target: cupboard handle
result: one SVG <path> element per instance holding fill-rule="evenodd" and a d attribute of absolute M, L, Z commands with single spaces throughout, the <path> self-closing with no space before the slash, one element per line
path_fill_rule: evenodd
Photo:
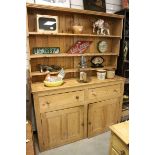
<path fill-rule="evenodd" d="M 79 96 L 76 96 L 77 101 L 79 98 Z"/>
<path fill-rule="evenodd" d="M 81 126 L 84 126 L 84 123 L 81 123 Z"/>
<path fill-rule="evenodd" d="M 115 88 L 114 92 L 118 92 Z"/>
<path fill-rule="evenodd" d="M 88 122 L 89 125 L 91 125 L 91 122 Z"/>
<path fill-rule="evenodd" d="M 125 151 L 123 149 L 120 153 L 120 155 L 125 155 Z"/>

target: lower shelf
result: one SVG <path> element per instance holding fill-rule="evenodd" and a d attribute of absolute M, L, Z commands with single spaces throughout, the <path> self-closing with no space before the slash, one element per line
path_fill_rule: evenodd
<path fill-rule="evenodd" d="M 39 71 L 34 71 L 36 72 L 32 72 L 31 75 L 32 76 L 37 76 L 46 75 L 47 73 L 46 72 L 42 72 L 42 73 Z M 91 70 L 94 71 L 92 70 L 103 69 L 108 69 L 115 68 L 115 66 L 106 66 L 108 67 L 98 68 L 91 68 L 91 67 L 86 69 Z M 74 69 L 65 69 L 65 73 L 73 73 L 78 72 L 78 69 L 76 68 Z M 52 75 L 58 74 L 58 72 L 50 72 L 51 76 Z"/>

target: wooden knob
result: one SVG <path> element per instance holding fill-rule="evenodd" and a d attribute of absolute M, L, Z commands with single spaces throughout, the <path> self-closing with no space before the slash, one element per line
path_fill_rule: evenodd
<path fill-rule="evenodd" d="M 84 123 L 81 123 L 81 126 L 84 126 Z"/>
<path fill-rule="evenodd" d="M 79 99 L 79 96 L 76 96 L 76 99 Z"/>
<path fill-rule="evenodd" d="M 120 153 L 120 155 L 125 155 L 125 151 L 123 149 Z"/>
<path fill-rule="evenodd" d="M 116 88 L 114 91 L 115 92 L 117 92 Z"/>
<path fill-rule="evenodd" d="M 46 104 L 49 105 L 50 104 L 47 100 Z"/>
<path fill-rule="evenodd" d="M 88 122 L 89 125 L 91 125 L 91 122 Z"/>

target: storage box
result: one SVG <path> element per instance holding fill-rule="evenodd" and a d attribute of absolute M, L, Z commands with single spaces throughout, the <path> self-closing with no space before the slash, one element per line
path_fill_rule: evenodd
<path fill-rule="evenodd" d="M 58 16 L 43 15 L 38 15 L 37 13 L 37 32 L 45 32 L 58 33 Z"/>
<path fill-rule="evenodd" d="M 106 4 L 106 12 L 109 13 L 113 13 L 122 9 L 121 5 L 118 5 Z"/>
<path fill-rule="evenodd" d="M 71 3 L 71 8 L 80 9 L 84 10 L 82 9 L 84 9 L 83 6 L 79 5 L 72 5 Z"/>
<path fill-rule="evenodd" d="M 72 6 L 73 5 L 83 6 L 83 0 L 72 0 L 70 1 Z"/>
<path fill-rule="evenodd" d="M 118 5 L 122 5 L 122 4 L 121 0 L 106 0 L 106 4 Z"/>
<path fill-rule="evenodd" d="M 62 7 L 70 8 L 70 0 L 35 0 L 35 3 L 40 4 L 48 5 Z"/>

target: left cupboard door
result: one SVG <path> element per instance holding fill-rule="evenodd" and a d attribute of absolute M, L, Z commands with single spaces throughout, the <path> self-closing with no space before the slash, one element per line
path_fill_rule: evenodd
<path fill-rule="evenodd" d="M 83 113 L 83 106 L 78 106 L 80 107 L 77 107 L 66 109 L 50 112 L 45 113 L 41 114 L 42 124 L 43 134 L 43 138 L 45 149 L 53 148 L 68 143 L 78 140 L 83 138 L 84 129 L 83 118 L 84 120 Z"/>

